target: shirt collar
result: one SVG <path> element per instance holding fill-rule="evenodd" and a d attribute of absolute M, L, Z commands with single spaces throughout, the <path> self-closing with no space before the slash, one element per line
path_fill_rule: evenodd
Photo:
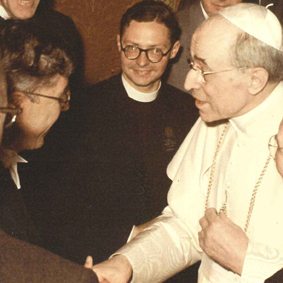
<path fill-rule="evenodd" d="M 206 20 L 209 18 L 209 17 L 204 8 L 201 1 L 200 0 L 200 5 L 204 16 Z"/>
<path fill-rule="evenodd" d="M 15 151 L 7 149 L 1 149 L 0 155 L 0 159 L 2 162 L 4 167 L 9 169 L 11 177 L 13 180 L 17 188 L 20 189 L 21 187 L 20 180 L 18 172 L 17 164 L 20 163 L 27 163 L 29 162 L 17 154 Z"/>
<path fill-rule="evenodd" d="M 280 82 L 270 95 L 258 106 L 256 108 L 241 116 L 232 118 L 229 121 L 234 129 L 239 133 L 250 135 L 258 135 L 268 132 L 272 134 L 276 134 L 283 115 L 283 82 Z M 262 131 L 258 131 L 258 129 L 262 129 Z"/>
<path fill-rule="evenodd" d="M 6 11 L 3 6 L 0 6 L 0 16 L 5 20 L 9 19 L 10 17 Z"/>
<path fill-rule="evenodd" d="M 149 93 L 140 92 L 131 86 L 124 77 L 123 73 L 122 75 L 122 81 L 125 88 L 128 96 L 132 99 L 136 101 L 146 103 L 154 101 L 157 98 L 159 90 L 161 86 L 161 81 L 158 88 L 156 91 Z"/>

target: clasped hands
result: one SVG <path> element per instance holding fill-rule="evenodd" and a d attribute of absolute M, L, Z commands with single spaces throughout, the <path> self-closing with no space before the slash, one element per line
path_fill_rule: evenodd
<path fill-rule="evenodd" d="M 199 222 L 202 229 L 199 233 L 199 242 L 200 246 L 207 255 L 216 262 L 225 268 L 241 275 L 248 245 L 248 238 L 242 229 L 222 213 L 217 214 L 216 208 L 209 208 Z M 132 267 L 124 255 L 117 255 L 97 265 L 93 266 L 92 258 L 88 256 L 84 267 L 91 268 L 97 275 L 100 283 L 128 283 L 132 273 Z"/>
<path fill-rule="evenodd" d="M 206 210 L 204 217 L 201 218 L 199 222 L 201 226 L 202 230 L 198 233 L 199 239 L 199 245 L 208 256 L 223 267 L 236 273 L 241 276 L 248 245 L 248 238 L 243 230 L 237 225 L 230 220 L 225 214 L 221 212 L 218 214 L 215 208 L 210 208 Z"/>
<path fill-rule="evenodd" d="M 129 262 L 125 256 L 121 255 L 117 255 L 101 263 L 94 266 L 93 267 L 93 262 L 92 257 L 88 256 L 85 263 L 84 267 L 92 269 L 96 274 L 100 283 L 128 283 L 132 275 L 132 268 Z"/>

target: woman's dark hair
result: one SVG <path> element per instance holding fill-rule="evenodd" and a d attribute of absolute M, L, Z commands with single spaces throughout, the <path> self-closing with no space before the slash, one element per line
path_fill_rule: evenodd
<path fill-rule="evenodd" d="M 26 21 L 21 20 L 17 21 L 12 20 L 0 21 L 0 54 L 2 59 L 3 67 L 7 77 L 8 95 L 16 90 L 30 92 L 34 91 L 36 88 L 44 86 L 48 87 L 55 83 L 53 78 L 58 74 L 68 78 L 74 69 L 74 65 L 70 58 L 66 52 L 67 48 L 66 44 L 63 40 L 52 33 L 52 29 L 43 28 L 38 20 L 31 19 Z"/>

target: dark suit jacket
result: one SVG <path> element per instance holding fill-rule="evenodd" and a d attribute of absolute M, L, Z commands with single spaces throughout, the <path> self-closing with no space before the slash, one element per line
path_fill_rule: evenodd
<path fill-rule="evenodd" d="M 190 49 L 191 39 L 194 32 L 197 28 L 205 19 L 200 6 L 200 1 L 193 4 L 187 9 L 176 13 L 177 18 L 182 31 L 180 40 L 181 44 L 181 47 L 176 59 L 173 59 L 168 79 L 168 83 L 184 91 L 184 84 L 186 76 L 189 70 L 189 66 L 187 62 L 187 57 L 190 53 Z"/>
<path fill-rule="evenodd" d="M 82 267 L 61 258 L 36 246 L 43 244 L 40 236 L 34 224 L 22 197 L 22 189 L 18 190 L 12 180 L 9 171 L 1 166 L 0 171 L 0 282 L 6 283 L 21 282 L 29 282 L 33 283 L 42 282 L 97 282 L 95 274 L 91 271 L 86 270 Z"/>
<path fill-rule="evenodd" d="M 105 259 L 118 248 L 125 243 L 133 225 L 145 222 L 160 214 L 167 203 L 167 193 L 171 182 L 166 175 L 167 165 L 198 116 L 193 100 L 189 95 L 163 83 L 157 100 L 150 103 L 140 103 L 129 98 L 122 84 L 121 75 L 117 75 L 86 90 L 85 98 L 79 101 L 73 100 L 69 119 L 62 117 L 61 134 L 64 138 L 62 147 L 58 139 L 53 141 L 47 139 L 44 146 L 49 154 L 37 160 L 36 156 L 39 151 L 34 152 L 35 158 L 27 158 L 30 163 L 19 166 L 24 170 L 21 179 L 26 202 L 41 233 L 45 237 L 47 248 L 81 264 L 89 253 L 97 262 Z M 71 129 L 70 133 L 64 134 L 64 129 Z"/>
<path fill-rule="evenodd" d="M 26 282 L 33 283 L 65 283 L 77 283 L 81 282 L 88 283 L 93 283 L 98 282 L 97 278 L 94 272 L 71 262 L 33 245 L 9 236 L 0 229 L 0 283 L 22 283 Z"/>
<path fill-rule="evenodd" d="M 282 269 L 279 271 L 271 277 L 264 282 L 266 283 L 282 283 L 283 281 L 283 269 Z"/>
<path fill-rule="evenodd" d="M 25 204 L 22 197 L 22 191 L 17 189 L 13 181 L 10 176 L 9 170 L 4 168 L 0 163 L 0 228 L 8 234 L 13 236 L 19 239 L 35 244 L 39 245 L 41 242 L 40 236 L 32 220 Z"/>

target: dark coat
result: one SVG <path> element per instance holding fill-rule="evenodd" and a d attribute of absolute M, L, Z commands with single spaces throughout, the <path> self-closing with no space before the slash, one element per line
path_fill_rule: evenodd
<path fill-rule="evenodd" d="M 81 282 L 90 283 L 96 283 L 98 280 L 94 272 L 76 264 L 64 259 L 38 247 L 17 239 L 6 234 L 0 229 L 0 283 L 22 283 L 26 282 L 33 283 L 77 283 Z"/>
<path fill-rule="evenodd" d="M 27 282 L 33 283 L 42 282 L 61 282 L 98 282 L 94 273 L 76 264 L 72 263 L 57 256 L 36 246 L 43 244 L 40 235 L 33 222 L 30 214 L 26 206 L 22 196 L 22 189 L 18 190 L 11 178 L 9 171 L 1 166 L 0 171 L 0 283 Z"/>
<path fill-rule="evenodd" d="M 282 283 L 283 281 L 283 269 L 282 269 L 276 273 L 271 277 L 264 282 L 266 283 Z"/>

